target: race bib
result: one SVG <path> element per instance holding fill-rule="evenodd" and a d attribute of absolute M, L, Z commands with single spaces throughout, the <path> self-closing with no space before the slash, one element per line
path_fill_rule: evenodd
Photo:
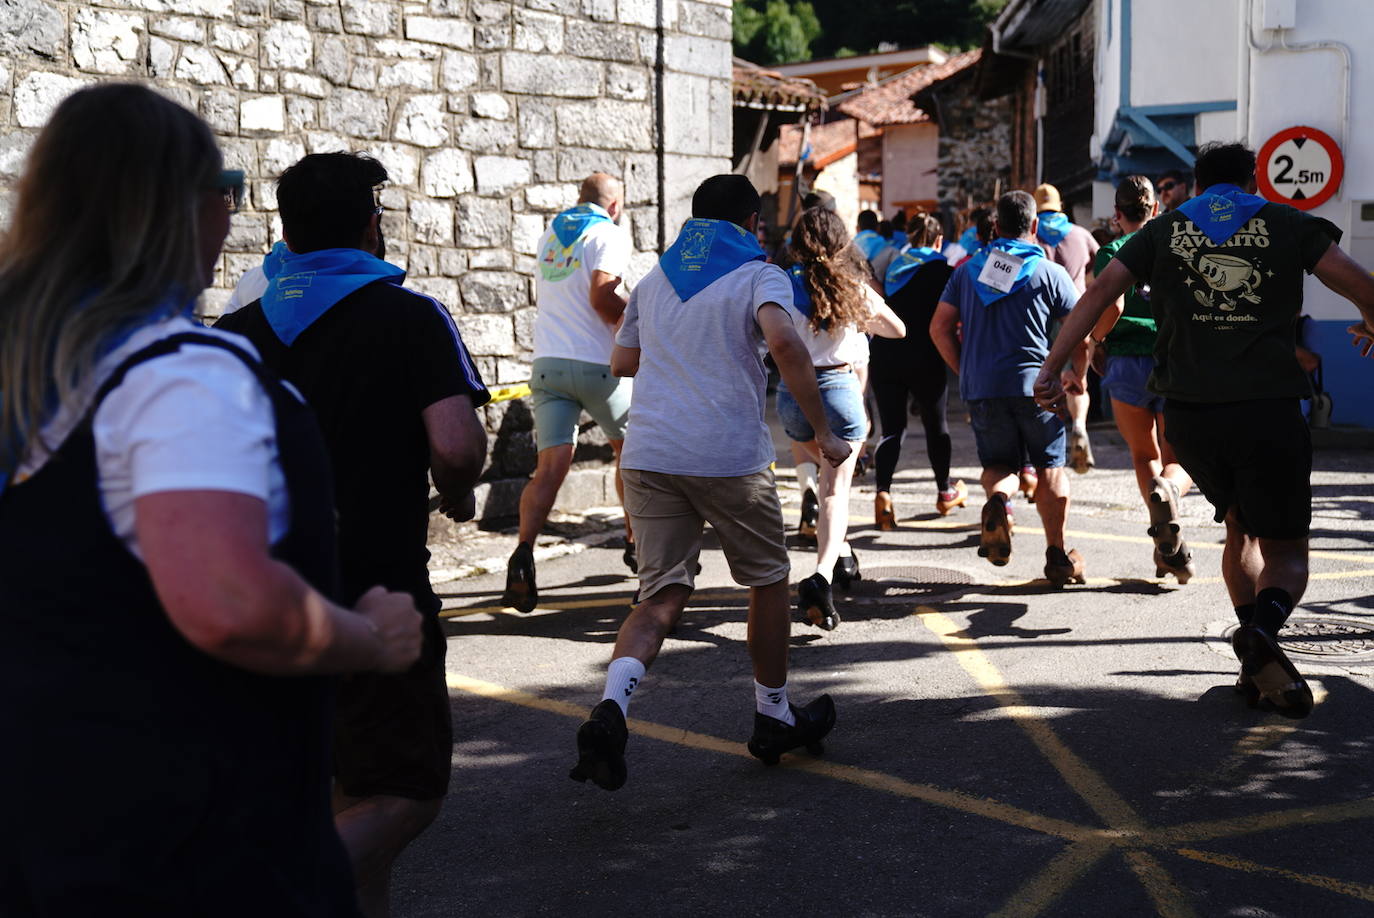
<path fill-rule="evenodd" d="M 999 250 L 994 249 L 989 254 L 982 270 L 977 278 L 978 282 L 1005 294 L 1011 291 L 1024 263 L 1024 259 Z"/>

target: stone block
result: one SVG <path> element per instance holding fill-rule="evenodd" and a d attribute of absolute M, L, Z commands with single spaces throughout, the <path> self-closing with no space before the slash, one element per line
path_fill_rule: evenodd
<path fill-rule="evenodd" d="M 633 28 L 594 22 L 570 21 L 567 25 L 565 48 L 568 53 L 591 59 L 631 63 L 639 60 L 638 33 Z"/>
<path fill-rule="evenodd" d="M 205 26 L 197 20 L 178 17 L 160 17 L 151 20 L 147 26 L 150 34 L 181 41 L 201 43 L 205 40 Z"/>
<path fill-rule="evenodd" d="M 531 377 L 531 365 L 527 362 L 514 359 L 508 356 L 497 355 L 496 364 L 495 384 L 500 385 L 510 385 L 528 382 Z"/>
<path fill-rule="evenodd" d="M 489 195 L 507 195 L 516 188 L 529 183 L 531 176 L 530 163 L 526 160 L 511 157 L 493 156 L 478 156 L 474 162 L 478 194 Z"/>
<path fill-rule="evenodd" d="M 671 71 L 710 77 L 717 77 L 731 73 L 731 41 L 686 35 L 668 34 L 664 41 L 664 66 Z"/>
<path fill-rule="evenodd" d="M 650 251 L 643 251 L 632 253 L 623 279 L 625 288 L 633 288 L 657 265 L 659 257 L 657 249 L 657 244 L 656 240 Z"/>
<path fill-rule="evenodd" d="M 251 213 L 239 213 L 230 220 L 229 232 L 224 243 L 224 251 L 229 252 L 257 252 L 259 257 L 268 248 L 268 223 L 266 215 Z"/>
<path fill-rule="evenodd" d="M 530 98 L 521 98 L 518 104 L 519 108 L 517 117 L 520 146 L 527 149 L 545 149 L 553 146 L 555 141 L 555 129 L 554 106 L 546 102 Z"/>
<path fill-rule="evenodd" d="M 455 227 L 456 243 L 462 246 L 476 248 L 505 246 L 509 240 L 512 218 L 509 202 L 501 199 L 484 198 L 471 195 L 464 195 L 458 199 Z"/>
<path fill-rule="evenodd" d="M 515 252 L 532 256 L 537 254 L 539 241 L 544 232 L 546 224 L 546 218 L 539 214 L 519 214 L 514 216 L 514 224 L 512 232 L 512 247 Z"/>
<path fill-rule="evenodd" d="M 418 170 L 418 161 L 415 151 L 406 146 L 390 143 L 372 144 L 367 151 L 377 159 L 387 170 L 391 186 L 413 186 L 416 182 Z"/>
<path fill-rule="evenodd" d="M 235 20 L 241 27 L 255 27 L 263 25 L 268 20 L 269 10 L 269 0 L 235 0 Z"/>
<path fill-rule="evenodd" d="M 217 56 L 210 49 L 199 46 L 185 46 L 182 50 L 173 71 L 174 76 L 178 79 L 203 85 L 228 84 L 229 78 Z"/>
<path fill-rule="evenodd" d="M 340 89 L 324 101 L 324 125 L 331 130 L 352 137 L 368 139 L 383 139 L 387 134 L 389 123 L 386 99 L 366 92 Z"/>
<path fill-rule="evenodd" d="M 317 33 L 321 32 L 336 33 L 343 31 L 342 16 L 340 11 L 336 8 L 311 8 L 308 14 L 308 20 L 313 31 Z"/>
<path fill-rule="evenodd" d="M 618 9 L 618 19 L 622 24 L 652 28 L 657 27 L 657 9 L 656 0 L 619 0 Z"/>
<path fill-rule="evenodd" d="M 211 42 L 217 49 L 240 55 L 254 56 L 257 48 L 257 36 L 254 31 L 224 24 L 215 24 L 211 30 Z"/>
<path fill-rule="evenodd" d="M 650 71 L 644 67 L 614 63 L 608 65 L 606 80 L 606 92 L 612 98 L 630 101 L 643 101 L 649 99 L 650 87 Z"/>
<path fill-rule="evenodd" d="M 301 22 L 275 22 L 263 35 L 262 48 L 264 66 L 285 69 L 311 70 L 313 61 L 313 43 L 308 27 Z"/>
<path fill-rule="evenodd" d="M 553 150 L 538 150 L 533 153 L 534 176 L 537 181 L 544 182 L 558 181 L 558 154 Z"/>
<path fill-rule="evenodd" d="M 266 143 L 263 147 L 261 155 L 262 169 L 267 176 L 279 176 L 289 167 L 301 159 L 306 153 L 304 144 L 297 140 L 286 138 L 274 138 Z"/>
<path fill-rule="evenodd" d="M 674 73 L 664 76 L 664 128 L 663 146 L 666 151 L 678 153 L 704 153 L 709 145 L 709 128 L 711 109 L 710 80 L 705 77 Z"/>
<path fill-rule="evenodd" d="M 481 153 L 502 153 L 515 142 L 516 126 L 508 122 L 479 119 L 471 119 L 463 122 L 458 128 L 458 145 L 463 149 Z"/>
<path fill-rule="evenodd" d="M 512 431 L 504 431 L 496 440 L 490 452 L 491 468 L 506 476 L 519 475 L 527 476 L 535 467 L 537 455 L 532 431 Z M 480 518 L 484 520 L 512 516 L 518 513 L 519 495 L 516 487 L 523 487 L 524 479 L 518 479 L 511 482 L 492 482 L 488 485 L 490 489 Z M 508 494 L 498 494 L 497 487 L 505 484 Z M 560 508 L 567 505 L 560 488 Z"/>
<path fill-rule="evenodd" d="M 305 137 L 308 153 L 317 153 L 347 151 L 351 148 L 349 142 L 339 135 L 331 132 L 321 131 L 307 131 Z"/>
<path fill-rule="evenodd" d="M 602 66 L 599 62 L 564 56 L 510 51 L 501 55 L 501 69 L 502 89 L 507 92 L 567 98 L 594 98 L 601 93 Z"/>
<path fill-rule="evenodd" d="M 286 21 L 296 21 L 303 20 L 305 15 L 305 4 L 300 0 L 273 0 L 272 12 L 275 19 Z"/>
<path fill-rule="evenodd" d="M 413 243 L 409 245 L 409 259 L 408 270 L 410 275 L 421 277 L 433 277 L 438 276 L 437 267 L 439 246 Z"/>
<path fill-rule="evenodd" d="M 731 165 L 728 157 L 693 156 L 668 153 L 664 158 L 665 173 L 668 177 L 666 200 L 662 201 L 669 240 L 675 237 L 683 222 L 690 216 L 692 195 L 699 184 L 712 175 L 730 172 Z"/>
<path fill-rule="evenodd" d="M 221 137 L 217 138 L 223 158 L 225 168 L 240 169 L 249 175 L 263 174 L 259 167 L 259 159 L 256 141 L 231 137 Z M 269 178 L 276 178 L 275 174 L 271 174 Z"/>
<path fill-rule="evenodd" d="M 379 70 L 378 88 L 405 88 L 431 91 L 435 89 L 435 68 L 433 63 L 421 60 L 403 60 L 389 62 Z"/>
<path fill-rule="evenodd" d="M 212 89 L 202 93 L 199 100 L 198 109 L 201 116 L 217 134 L 238 134 L 240 120 L 239 103 L 239 95 L 232 90 L 224 89 Z"/>
<path fill-rule="evenodd" d="M 658 166 L 657 157 L 652 154 L 630 154 L 625 157 L 622 179 L 625 186 L 627 206 L 656 202 L 659 196 L 658 181 Z"/>
<path fill-rule="evenodd" d="M 583 15 L 595 21 L 607 23 L 616 22 L 616 0 L 582 0 L 581 4 Z"/>
<path fill-rule="evenodd" d="M 628 215 L 632 222 L 632 236 L 635 248 L 640 251 L 655 251 L 658 246 L 658 218 L 659 210 L 655 207 L 641 207 L 630 211 Z"/>
<path fill-rule="evenodd" d="M 437 198 L 449 198 L 472 191 L 475 186 L 471 168 L 467 154 L 455 149 L 445 149 L 428 156 L 425 160 L 421 174 L 421 187 L 425 194 Z"/>
<path fill-rule="evenodd" d="M 34 128 L 42 127 L 55 107 L 72 92 L 92 83 L 92 80 L 66 76 L 61 74 L 40 71 L 36 71 L 29 74 L 20 81 L 14 92 L 14 115 L 20 126 Z"/>
<path fill-rule="evenodd" d="M 349 82 L 350 86 L 355 89 L 370 91 L 376 89 L 380 67 L 379 62 L 365 57 L 355 56 Z"/>
<path fill-rule="evenodd" d="M 453 210 L 447 202 L 427 199 L 411 201 L 409 208 L 409 217 L 412 241 L 442 245 L 451 244 L 453 237 Z"/>
<path fill-rule="evenodd" d="M 609 150 L 595 150 L 572 148 L 565 148 L 558 151 L 558 181 L 579 182 L 592 172 L 603 171 L 615 176 L 621 176 L 623 165 L 623 154 Z"/>
<path fill-rule="evenodd" d="M 516 50 L 560 54 L 564 49 L 564 21 L 562 17 L 525 9 L 516 9 L 514 15 L 514 23 L 512 45 Z"/>
<path fill-rule="evenodd" d="M 534 210 L 546 212 L 557 212 L 572 206 L 577 201 L 577 185 L 570 183 L 563 184 L 543 184 L 531 185 L 525 189 L 525 200 L 528 207 Z"/>
<path fill-rule="evenodd" d="M 389 39 L 381 39 L 372 44 L 371 48 L 380 56 L 386 58 L 395 58 L 415 60 L 438 60 L 442 53 L 443 49 L 435 45 L 416 41 Z"/>
<path fill-rule="evenodd" d="M 470 100 L 472 114 L 478 117 L 500 120 L 507 120 L 510 116 L 510 104 L 505 97 L 498 93 L 474 93 Z"/>
<path fill-rule="evenodd" d="M 220 55 L 221 61 L 229 75 L 231 83 L 237 88 L 250 91 L 259 89 L 257 73 L 252 65 L 247 60 L 235 59 L 227 55 Z M 276 86 L 265 87 L 265 91 L 274 91 Z"/>
<path fill-rule="evenodd" d="M 527 282 L 524 277 L 510 272 L 500 271 L 468 271 L 459 281 L 464 306 L 468 313 L 507 313 L 528 304 Z"/>
<path fill-rule="evenodd" d="M 408 208 L 409 198 L 405 190 L 394 186 L 387 186 L 381 190 L 378 196 L 379 203 L 386 211 L 403 212 Z M 383 218 L 393 223 L 391 234 L 393 238 L 404 238 L 397 234 L 402 227 L 396 220 L 393 214 L 386 214 Z"/>
<path fill-rule="evenodd" d="M 396 4 L 382 0 L 340 0 L 344 30 L 353 34 L 376 36 L 394 35 L 398 26 L 398 15 Z"/>
<path fill-rule="evenodd" d="M 25 161 L 34 136 L 28 132 L 18 131 L 7 131 L 0 134 L 0 179 L 11 181 L 18 178 L 22 173 Z"/>
<path fill-rule="evenodd" d="M 513 315 L 515 328 L 516 342 L 519 348 L 526 351 L 532 351 L 534 344 L 534 327 L 538 310 L 531 308 L 522 308 L 516 310 Z"/>
<path fill-rule="evenodd" d="M 500 314 L 465 314 L 454 316 L 463 341 L 471 354 L 486 356 L 503 356 L 515 352 L 515 338 L 512 318 L 508 315 Z"/>
<path fill-rule="evenodd" d="M 439 257 L 438 270 L 440 274 L 449 277 L 456 277 L 462 275 L 467 269 L 467 250 L 447 247 L 439 249 Z"/>
<path fill-rule="evenodd" d="M 608 99 L 597 99 L 592 101 L 563 103 L 557 111 L 557 137 L 560 144 L 608 149 L 642 151 L 652 149 L 654 117 L 649 104 Z"/>
<path fill-rule="evenodd" d="M 450 312 L 458 308 L 460 304 L 458 285 L 457 281 L 451 278 L 424 276 L 408 277 L 405 285 L 416 292 L 432 298 L 440 303 Z"/>
<path fill-rule="evenodd" d="M 281 75 L 281 87 L 284 92 L 316 98 L 323 98 L 328 95 L 329 90 L 325 81 L 316 76 L 294 72 L 286 72 Z"/>
<path fill-rule="evenodd" d="M 513 266 L 513 256 L 509 250 L 493 248 L 491 249 L 479 249 L 469 250 L 468 254 L 469 270 L 510 270 Z"/>
<path fill-rule="evenodd" d="M 474 44 L 478 50 L 499 50 L 509 47 L 511 38 L 511 3 L 494 0 L 477 0 L 471 6 L 471 16 L 475 23 Z"/>
<path fill-rule="evenodd" d="M 396 138 L 423 147 L 437 147 L 449 142 L 449 132 L 444 97 L 440 95 L 419 95 L 407 100 L 398 117 L 393 133 Z"/>
<path fill-rule="evenodd" d="M 89 9 L 77 9 L 73 15 L 71 30 L 71 59 L 78 69 L 102 74 L 119 75 L 139 70 L 140 33 L 147 31 L 144 17 Z"/>
<path fill-rule="evenodd" d="M 235 18 L 234 0 L 170 0 L 167 6 L 184 15 L 197 16 L 227 21 Z"/>
<path fill-rule="evenodd" d="M 53 62 L 63 57 L 67 34 L 62 11 L 56 4 L 40 0 L 3 0 L 0 4 L 0 55 L 22 59 L 34 54 Z"/>
<path fill-rule="evenodd" d="M 732 82 L 728 79 L 714 79 L 710 81 L 709 98 L 709 140 L 708 153 L 717 156 L 731 156 L 733 151 L 733 91 Z"/>
<path fill-rule="evenodd" d="M 693 0 L 677 0 L 678 16 L 676 26 L 678 31 L 691 35 L 720 40 L 728 42 L 732 40 L 731 9 L 726 6 L 697 2 Z"/>
<path fill-rule="evenodd" d="M 474 27 L 472 23 L 461 19 L 420 16 L 406 16 L 405 21 L 405 37 L 412 41 L 432 43 L 460 49 L 471 50 L 474 45 Z"/>
<path fill-rule="evenodd" d="M 468 16 L 468 0 L 428 0 L 428 12 L 434 15 L 441 15 L 462 18 Z"/>
<path fill-rule="evenodd" d="M 316 73 L 336 86 L 347 85 L 351 60 L 347 43 L 342 38 L 329 37 L 320 40 L 316 62 Z"/>
<path fill-rule="evenodd" d="M 248 132 L 266 131 L 281 133 L 285 128 L 285 97 L 278 95 L 243 100 L 240 104 L 239 126 L 241 130 Z"/>
<path fill-rule="evenodd" d="M 477 58 L 473 55 L 457 51 L 448 51 L 443 54 L 440 72 L 440 84 L 445 91 L 454 92 L 465 90 L 477 84 L 479 79 L 479 68 Z"/>
<path fill-rule="evenodd" d="M 257 181 L 250 184 L 253 207 L 256 211 L 274 212 L 278 209 L 275 182 L 271 181 Z"/>

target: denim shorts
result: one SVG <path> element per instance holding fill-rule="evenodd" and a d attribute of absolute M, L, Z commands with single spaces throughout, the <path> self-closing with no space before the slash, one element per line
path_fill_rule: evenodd
<path fill-rule="evenodd" d="M 537 450 L 576 443 L 580 415 L 585 410 L 610 440 L 623 440 L 628 421 L 632 390 L 631 379 L 612 376 L 609 366 L 564 358 L 539 357 L 533 361 L 530 384 Z"/>
<path fill-rule="evenodd" d="M 1038 408 L 1031 396 L 1020 396 L 969 400 L 967 404 L 979 459 L 983 468 L 1021 469 L 1023 462 L 1023 453 L 1030 465 L 1038 469 L 1063 467 L 1065 463 L 1067 438 L 1064 423 L 1056 414 Z"/>
<path fill-rule="evenodd" d="M 1125 404 L 1147 409 L 1154 413 L 1162 413 L 1164 399 L 1148 390 L 1147 381 L 1154 367 L 1154 357 L 1143 355 L 1137 356 L 1122 355 L 1108 357 L 1107 370 L 1102 382 L 1110 397 Z"/>
<path fill-rule="evenodd" d="M 857 376 L 847 369 L 816 370 L 816 378 L 827 420 L 833 434 L 848 442 L 857 442 L 866 439 L 868 424 Z M 784 383 L 780 383 L 777 390 L 777 411 L 785 432 L 792 441 L 809 442 L 816 438 L 815 432 L 796 401 Z"/>

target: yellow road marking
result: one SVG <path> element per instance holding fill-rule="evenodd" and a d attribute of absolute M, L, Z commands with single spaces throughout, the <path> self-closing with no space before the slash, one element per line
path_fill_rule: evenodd
<path fill-rule="evenodd" d="M 1044 869 L 1017 890 L 1002 908 L 992 913 L 990 918 L 1032 918 L 1041 914 L 1057 902 L 1065 892 L 1085 875 L 1114 849 L 1108 842 L 1080 842 L 1069 846 L 1049 862 Z"/>
<path fill-rule="evenodd" d="M 1262 833 L 1298 826 L 1311 826 L 1374 818 L 1374 797 L 1331 804 L 1300 807 L 1220 820 L 1207 820 L 1154 829 L 1148 833 L 1147 842 L 1158 846 L 1170 847 L 1191 843 Z"/>
<path fill-rule="evenodd" d="M 1178 849 L 1175 853 L 1194 860 L 1239 871 L 1268 874 L 1370 902 L 1374 902 L 1374 886 L 1319 875 L 1303 874 L 1285 869 L 1270 867 L 1235 857 L 1190 849 Z"/>

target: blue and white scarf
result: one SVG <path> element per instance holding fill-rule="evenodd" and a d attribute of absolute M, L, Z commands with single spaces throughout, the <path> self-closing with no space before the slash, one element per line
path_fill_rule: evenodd
<path fill-rule="evenodd" d="M 552 230 L 560 245 L 566 249 L 576 243 L 589 228 L 601 222 L 611 222 L 611 218 L 606 210 L 593 203 L 584 202 L 558 214 L 552 221 Z"/>
<path fill-rule="evenodd" d="M 980 300 L 986 306 L 1012 293 L 1019 291 L 1033 275 L 1040 261 L 1046 257 L 1044 250 L 1038 245 L 1018 239 L 999 238 L 994 240 L 987 249 L 973 256 L 966 268 L 969 272 Z M 1019 272 L 1011 288 L 1006 293 L 977 281 L 990 256 L 999 251 L 1023 259 Z"/>
<path fill-rule="evenodd" d="M 1249 221 L 1268 201 L 1261 197 L 1250 195 L 1234 184 L 1221 183 L 1209 187 L 1204 192 L 1181 205 L 1177 208 L 1202 231 L 1214 245 L 1222 245 L 1245 226 Z"/>
<path fill-rule="evenodd" d="M 917 269 L 926 264 L 938 260 L 942 262 L 946 260 L 942 254 L 929 247 L 909 249 L 893 260 L 888 266 L 884 280 L 885 295 L 889 297 L 901 290 L 916 274 Z"/>
<path fill-rule="evenodd" d="M 1045 211 L 1038 215 L 1037 237 L 1046 245 L 1052 247 L 1056 246 L 1068 236 L 1072 229 L 1073 225 L 1069 218 L 1061 212 L 1055 211 Z"/>
<path fill-rule="evenodd" d="M 334 248 L 299 254 L 287 252 L 277 261 L 265 260 L 264 269 L 270 284 L 261 299 L 261 306 L 267 322 L 281 341 L 289 347 L 309 327 L 342 299 L 366 285 L 379 281 L 400 285 L 406 272 L 360 249 Z"/>
<path fill-rule="evenodd" d="M 854 237 L 853 243 L 863 255 L 865 259 L 871 260 L 890 243 L 874 230 L 863 230 Z"/>
<path fill-rule="evenodd" d="M 749 262 L 766 260 L 766 256 L 754 234 L 731 222 L 693 217 L 684 224 L 677 238 L 660 259 L 659 265 L 680 299 L 685 302 L 720 278 Z"/>
<path fill-rule="evenodd" d="M 811 298 L 805 284 L 803 266 L 799 264 L 794 264 L 787 270 L 792 285 L 793 297 L 793 304 L 797 311 L 809 319 L 812 314 L 813 306 Z"/>

